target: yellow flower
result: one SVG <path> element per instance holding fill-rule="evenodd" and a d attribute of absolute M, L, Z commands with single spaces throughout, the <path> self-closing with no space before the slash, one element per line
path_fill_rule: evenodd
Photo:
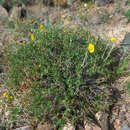
<path fill-rule="evenodd" d="M 13 96 L 9 96 L 9 97 L 5 100 L 10 101 L 13 99 Z"/>
<path fill-rule="evenodd" d="M 31 40 L 34 40 L 35 38 L 34 34 L 31 34 L 30 36 Z"/>
<path fill-rule="evenodd" d="M 40 63 L 38 67 L 39 67 L 40 69 L 41 65 Z"/>
<path fill-rule="evenodd" d="M 93 44 L 91 42 L 88 47 L 89 52 L 92 53 L 93 53 L 95 48 Z"/>
<path fill-rule="evenodd" d="M 13 96 L 10 96 L 9 99 L 12 100 L 13 98 Z"/>
<path fill-rule="evenodd" d="M 117 39 L 115 38 L 111 38 L 110 41 L 112 43 L 116 43 L 117 41 Z"/>
<path fill-rule="evenodd" d="M 64 33 L 66 32 L 65 28 L 64 31 L 63 29 Z"/>
<path fill-rule="evenodd" d="M 2 95 L 7 98 L 8 98 L 8 94 L 6 92 Z"/>
<path fill-rule="evenodd" d="M 44 26 L 42 25 L 40 25 L 40 30 L 44 30 Z"/>

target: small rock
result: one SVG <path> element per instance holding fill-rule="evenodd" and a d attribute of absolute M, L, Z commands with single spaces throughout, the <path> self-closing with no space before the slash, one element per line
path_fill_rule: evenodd
<path fill-rule="evenodd" d="M 104 6 L 111 3 L 113 1 L 111 0 L 98 0 L 97 5 L 100 6 Z"/>
<path fill-rule="evenodd" d="M 10 13 L 9 20 L 11 21 L 15 20 L 26 17 L 26 13 L 27 13 L 24 5 L 20 5 L 22 6 L 15 6 L 10 10 L 9 15 Z"/>
<path fill-rule="evenodd" d="M 102 130 L 108 130 L 109 125 L 108 122 L 109 124 L 108 118 L 108 114 L 101 111 L 98 112 L 98 114 L 97 112 L 95 116 L 97 120 L 100 125 Z"/>
<path fill-rule="evenodd" d="M 108 116 L 110 116 L 106 113 L 104 113 L 101 118 L 101 124 L 100 122 L 101 128 L 103 130 L 109 130 L 109 123 Z"/>
<path fill-rule="evenodd" d="M 123 0 L 122 2 L 122 6 L 126 6 L 129 0 Z"/>
<path fill-rule="evenodd" d="M 64 130 L 75 130 L 75 129 L 72 125 L 68 123 L 68 124 L 65 125 L 63 129 Z"/>
<path fill-rule="evenodd" d="M 120 45 L 130 48 L 130 33 L 128 33 L 126 34 L 124 39 Z"/>
<path fill-rule="evenodd" d="M 117 22 L 121 20 L 121 19 L 120 15 L 113 15 L 111 18 L 111 24 L 119 23 Z"/>
<path fill-rule="evenodd" d="M 43 124 L 45 125 L 39 124 L 37 128 L 35 129 L 38 130 L 51 130 L 51 126 L 48 124 Z"/>
<path fill-rule="evenodd" d="M 16 128 L 15 130 L 33 130 L 31 126 L 23 126 L 25 127 Z"/>
<path fill-rule="evenodd" d="M 100 111 L 96 113 L 95 116 L 97 120 L 100 120 L 102 116 L 103 112 Z"/>
<path fill-rule="evenodd" d="M 7 17 L 8 17 L 8 13 L 5 8 L 3 8 L 0 4 L 0 21 L 1 21 Z"/>
<path fill-rule="evenodd" d="M 125 112 L 123 111 L 121 112 L 119 113 L 121 114 L 119 114 L 121 122 L 124 122 L 122 121 L 126 120 Z"/>
<path fill-rule="evenodd" d="M 86 124 L 85 126 L 85 130 L 101 130 L 101 128 L 93 123 L 91 124 Z"/>
<path fill-rule="evenodd" d="M 91 130 L 101 130 L 101 128 L 99 126 L 95 125 L 91 127 Z"/>
<path fill-rule="evenodd" d="M 20 18 L 21 12 L 21 7 L 18 7 L 16 6 L 12 8 L 10 12 L 10 16 L 9 19 L 10 21 L 15 20 L 19 18 Z"/>
<path fill-rule="evenodd" d="M 85 125 L 85 130 L 91 130 L 91 126 L 89 125 Z"/>
<path fill-rule="evenodd" d="M 122 127 L 121 130 L 130 130 L 130 126 L 129 128 L 128 123 L 127 121 Z"/>
<path fill-rule="evenodd" d="M 120 130 L 121 123 L 119 119 L 116 119 L 114 123 L 114 127 L 116 130 Z"/>
<path fill-rule="evenodd" d="M 126 119 L 130 125 L 130 112 L 126 112 L 126 116 L 125 114 Z"/>
<path fill-rule="evenodd" d="M 67 5 L 71 5 L 77 0 L 67 0 Z"/>
<path fill-rule="evenodd" d="M 5 8 L 3 8 L 0 4 L 0 17 L 3 16 L 3 17 L 7 17 L 8 15 L 8 13 Z"/>
<path fill-rule="evenodd" d="M 126 105 L 124 104 L 121 109 L 122 112 L 126 112 Z M 129 40 L 130 40 L 130 39 L 129 38 Z"/>
<path fill-rule="evenodd" d="M 112 114 L 116 116 L 120 115 L 119 114 L 120 108 L 118 105 L 116 106 L 112 109 Z"/>

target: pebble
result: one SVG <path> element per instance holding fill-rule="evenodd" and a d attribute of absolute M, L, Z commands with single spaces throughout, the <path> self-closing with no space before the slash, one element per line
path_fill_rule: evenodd
<path fill-rule="evenodd" d="M 124 39 L 121 44 L 123 46 L 130 48 L 130 33 L 127 33 L 124 38 Z"/>
<path fill-rule="evenodd" d="M 37 128 L 35 129 L 38 130 L 51 130 L 51 126 L 48 124 L 43 124 L 45 125 L 39 124 Z"/>
<path fill-rule="evenodd" d="M 129 128 L 128 123 L 127 121 L 122 127 L 121 130 L 130 130 L 130 126 Z"/>
<path fill-rule="evenodd" d="M 89 124 L 91 125 L 86 125 L 85 128 L 85 130 L 100 130 L 102 129 L 98 126 L 94 124 Z"/>
<path fill-rule="evenodd" d="M 23 126 L 25 127 L 16 128 L 15 130 L 34 130 L 29 126 Z"/>
<path fill-rule="evenodd" d="M 120 123 L 121 125 L 120 119 L 116 119 L 114 123 L 114 126 L 115 130 L 120 130 Z"/>
<path fill-rule="evenodd" d="M 3 8 L 0 4 L 0 19 L 6 17 L 8 17 L 8 13 L 5 8 Z"/>
<path fill-rule="evenodd" d="M 67 0 L 67 4 L 70 5 L 71 5 L 77 0 Z"/>
<path fill-rule="evenodd" d="M 112 0 L 98 0 L 98 1 L 97 5 L 100 6 L 104 6 L 112 2 Z"/>
<path fill-rule="evenodd" d="M 64 130 L 75 130 L 75 128 L 69 123 L 65 125 L 63 129 Z"/>

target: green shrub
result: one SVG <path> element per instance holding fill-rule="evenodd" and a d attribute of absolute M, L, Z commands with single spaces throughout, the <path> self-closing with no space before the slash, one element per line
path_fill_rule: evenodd
<path fill-rule="evenodd" d="M 8 85 L 18 86 L 17 89 L 19 89 L 23 86 L 28 86 L 31 91 L 29 95 L 28 93 L 26 99 L 29 104 L 28 110 L 30 111 L 31 116 L 37 117 L 41 121 L 50 123 L 58 129 L 63 127 L 66 122 L 70 122 L 76 126 L 77 124 L 84 123 L 86 119 L 94 121 L 94 116 L 97 111 L 107 109 L 109 105 L 108 101 L 108 93 L 104 90 L 108 89 L 106 88 L 107 82 L 111 83 L 118 75 L 119 66 L 124 63 L 120 60 L 122 52 L 119 48 L 111 46 L 115 46 L 114 45 L 105 41 L 100 38 L 96 39 L 92 37 L 88 31 L 80 30 L 72 30 L 63 28 L 59 26 L 49 26 L 42 30 L 36 29 L 34 33 L 35 38 L 24 44 L 15 46 L 8 48 L 6 53 L 5 58 L 8 64 Z M 91 42 L 94 46 L 94 50 L 90 53 L 88 48 Z M 103 79 L 103 82 L 98 80 Z"/>

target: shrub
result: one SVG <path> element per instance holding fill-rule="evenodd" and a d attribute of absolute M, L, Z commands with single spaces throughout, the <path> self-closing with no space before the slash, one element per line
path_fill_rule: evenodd
<path fill-rule="evenodd" d="M 70 122 L 74 125 L 81 124 L 83 125 L 86 119 L 94 121 L 94 116 L 97 111 L 101 110 L 105 110 L 110 106 L 110 101 L 108 104 L 108 94 L 106 90 L 107 83 L 109 80 L 109 85 L 118 75 L 118 71 L 123 60 L 120 60 L 122 52 L 119 48 L 113 47 L 115 43 L 108 43 L 108 41 L 105 41 L 100 38 L 96 38 L 92 37 L 88 31 L 82 30 L 72 30 L 64 28 L 57 26 L 50 26 L 46 27 L 41 26 L 42 30 L 36 29 L 31 36 L 32 40 L 30 40 L 24 44 L 15 46 L 8 48 L 6 53 L 5 58 L 8 64 L 8 85 L 18 86 L 17 89 L 24 89 L 25 85 L 29 89 L 31 89 L 31 91 L 27 96 L 25 100 L 27 101 L 29 105 L 27 105 L 31 115 L 37 117 L 40 121 L 49 122 L 58 129 L 63 127 L 66 122 Z M 104 79 L 101 83 L 100 79 Z"/>

